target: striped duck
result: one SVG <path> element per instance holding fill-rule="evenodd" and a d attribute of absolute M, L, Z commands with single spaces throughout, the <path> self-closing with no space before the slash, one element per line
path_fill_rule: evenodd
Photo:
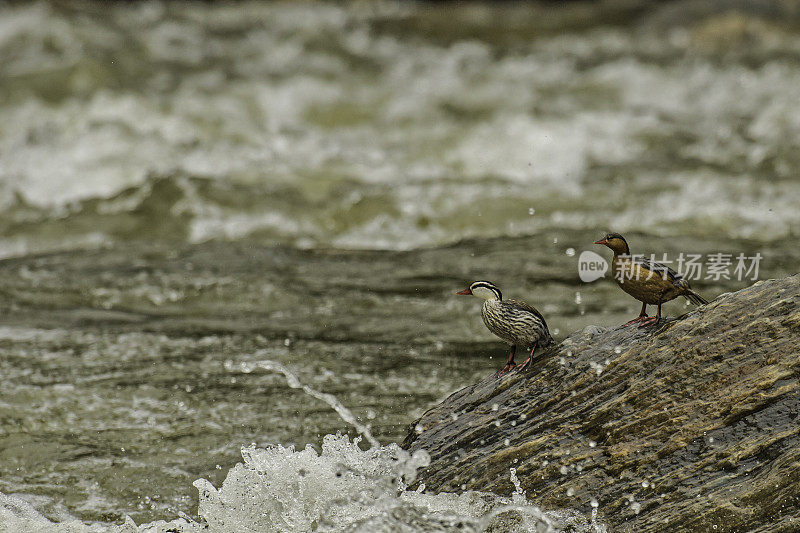
<path fill-rule="evenodd" d="M 504 300 L 500 289 L 492 283 L 487 281 L 475 281 L 466 289 L 456 293 L 460 295 L 472 295 L 484 300 L 481 310 L 483 321 L 486 326 L 494 335 L 511 344 L 511 350 L 505 366 L 494 375 L 499 376 L 513 369 L 520 371 L 526 370 L 530 364 L 535 350 L 539 347 L 549 346 L 553 341 L 544 318 L 535 308 L 523 302 L 511 299 Z M 518 346 L 530 351 L 529 357 L 518 366 L 514 361 L 514 357 Z"/>

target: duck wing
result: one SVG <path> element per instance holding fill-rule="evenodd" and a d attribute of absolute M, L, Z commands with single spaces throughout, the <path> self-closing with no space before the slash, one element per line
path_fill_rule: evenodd
<path fill-rule="evenodd" d="M 656 262 L 644 257 L 633 257 L 633 262 L 654 273 L 662 277 L 666 275 L 667 279 L 673 282 L 677 282 L 683 280 L 683 276 L 673 269 L 661 263 Z"/>
<path fill-rule="evenodd" d="M 511 299 L 507 299 L 502 301 L 515 308 L 529 312 L 536 316 L 540 320 L 544 327 L 544 329 L 549 331 L 545 320 L 543 316 L 537 309 L 530 305 L 522 301 Z"/>

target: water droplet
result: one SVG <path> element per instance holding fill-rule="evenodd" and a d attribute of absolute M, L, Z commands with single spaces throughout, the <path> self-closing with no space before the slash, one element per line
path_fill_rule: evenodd
<path fill-rule="evenodd" d="M 641 509 L 641 505 L 639 502 L 635 502 L 631 504 L 631 508 L 634 512 L 634 513 L 638 515 Z"/>
<path fill-rule="evenodd" d="M 563 357 L 559 357 L 559 364 L 564 365 L 566 365 L 566 359 Z"/>
<path fill-rule="evenodd" d="M 523 413 L 524 414 L 521 414 L 519 418 L 521 419 L 519 420 L 525 420 L 527 419 L 527 415 Z"/>
<path fill-rule="evenodd" d="M 452 421 L 456 421 L 458 419 L 458 415 L 454 413 L 451 414 L 451 419 Z"/>
<path fill-rule="evenodd" d="M 421 434 L 424 430 L 424 426 L 421 424 L 417 424 L 415 427 L 415 429 L 416 433 Z"/>
<path fill-rule="evenodd" d="M 499 420 L 498 420 L 494 422 L 494 424 L 496 427 L 500 427 L 501 424 Z"/>
<path fill-rule="evenodd" d="M 499 407 L 500 406 L 496 403 L 495 403 L 493 404 L 492 405 L 492 411 L 498 411 Z"/>
<path fill-rule="evenodd" d="M 579 291 L 576 291 L 575 296 L 575 302 L 578 306 L 579 305 L 582 303 L 582 299 L 581 295 Z"/>
<path fill-rule="evenodd" d="M 647 480 L 643 481 L 642 480 L 641 486 L 646 489 L 649 488 L 650 484 Z"/>
<path fill-rule="evenodd" d="M 528 214 L 530 215 L 534 215 L 535 213 L 535 209 L 532 207 L 531 206 L 528 210 Z"/>
<path fill-rule="evenodd" d="M 505 440 L 504 438 L 504 446 L 508 447 L 509 445 L 510 447 L 510 439 L 506 438 Z"/>
<path fill-rule="evenodd" d="M 554 328 L 552 332 L 553 335 L 558 335 L 560 333 L 560 329 L 556 328 Z"/>
<path fill-rule="evenodd" d="M 574 256 L 576 252 L 575 249 L 570 247 L 565 252 L 566 255 L 570 257 L 572 257 Z"/>
<path fill-rule="evenodd" d="M 562 475 L 566 475 L 568 472 L 568 467 L 564 465 L 562 465 L 559 470 Z"/>
<path fill-rule="evenodd" d="M 614 349 L 614 352 L 617 354 L 621 353 L 622 349 L 620 346 L 616 346 Z"/>
<path fill-rule="evenodd" d="M 590 501 L 590 505 L 594 508 L 598 508 L 599 506 L 599 502 L 594 498 L 593 497 Z"/>
<path fill-rule="evenodd" d="M 714 439 L 713 437 L 709 437 L 708 440 L 709 444 L 710 444 L 714 443 Z"/>
<path fill-rule="evenodd" d="M 558 239 L 557 237 L 553 239 L 553 244 L 557 244 L 558 243 Z"/>
<path fill-rule="evenodd" d="M 550 464 L 548 460 L 543 460 L 542 462 L 542 466 L 545 467 Z"/>
<path fill-rule="evenodd" d="M 590 448 L 595 448 L 597 444 L 595 441 L 591 440 L 590 439 L 589 443 L 588 443 Z"/>
<path fill-rule="evenodd" d="M 420 466 L 424 467 L 429 465 L 431 461 L 430 454 L 425 450 L 416 450 L 412 455 L 412 459 L 415 465 L 416 466 Z"/>
<path fill-rule="evenodd" d="M 570 487 L 571 488 L 568 488 L 566 493 L 569 497 L 573 496 L 575 492 L 574 488 Z"/>

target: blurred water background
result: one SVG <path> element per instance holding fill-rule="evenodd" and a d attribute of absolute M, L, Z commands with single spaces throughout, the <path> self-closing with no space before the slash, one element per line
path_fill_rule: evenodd
<path fill-rule="evenodd" d="M 800 194 L 800 3 L 704 1 L 654 2 L 622 0 L 590 3 L 500 4 L 328 3 L 13 3 L 0 5 L 0 302 L 0 492 L 23 499 L 49 518 L 118 523 L 128 514 L 138 523 L 197 514 L 196 478 L 220 485 L 245 444 L 321 445 L 324 435 L 352 431 L 327 405 L 288 387 L 282 374 L 236 370 L 266 355 L 290 368 L 302 382 L 338 397 L 383 444 L 400 441 L 411 421 L 433 403 L 502 366 L 505 347 L 484 330 L 477 302 L 453 296 L 473 279 L 492 279 L 510 296 L 525 299 L 543 311 L 557 339 L 588 324 L 613 325 L 637 316 L 639 305 L 607 280 L 585 285 L 578 279 L 577 257 L 608 229 L 625 233 L 635 253 L 761 254 L 759 279 L 796 273 Z M 731 278 L 692 282 L 709 299 L 753 282 Z M 672 316 L 689 310 L 676 300 L 664 309 Z"/>

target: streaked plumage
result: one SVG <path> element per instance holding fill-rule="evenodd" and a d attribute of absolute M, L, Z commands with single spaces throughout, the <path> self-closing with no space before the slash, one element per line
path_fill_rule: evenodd
<path fill-rule="evenodd" d="M 520 370 L 524 370 L 530 363 L 531 357 L 526 360 L 517 367 L 514 361 L 514 355 L 518 346 L 530 351 L 531 356 L 538 346 L 545 347 L 552 344 L 553 340 L 550 334 L 544 317 L 533 307 L 523 302 L 511 299 L 503 300 L 501 291 L 492 282 L 482 281 L 476 281 L 467 289 L 458 293 L 464 295 L 474 295 L 485 300 L 482 306 L 481 313 L 485 325 L 493 334 L 512 345 L 508 361 L 504 367 L 497 374 L 501 374 L 516 367 Z"/>
<path fill-rule="evenodd" d="M 679 273 L 667 266 L 650 260 L 643 257 L 631 256 L 627 241 L 618 233 L 611 233 L 595 243 L 607 246 L 614 252 L 611 265 L 611 274 L 621 289 L 642 303 L 642 309 L 639 317 L 624 324 L 625 326 L 641 321 L 643 326 L 653 324 L 659 321 L 661 317 L 661 305 L 682 295 L 691 302 L 698 305 L 709 303 L 691 289 L 688 282 Z M 648 305 L 657 305 L 657 312 L 655 317 L 648 317 L 646 313 L 646 307 Z"/>

